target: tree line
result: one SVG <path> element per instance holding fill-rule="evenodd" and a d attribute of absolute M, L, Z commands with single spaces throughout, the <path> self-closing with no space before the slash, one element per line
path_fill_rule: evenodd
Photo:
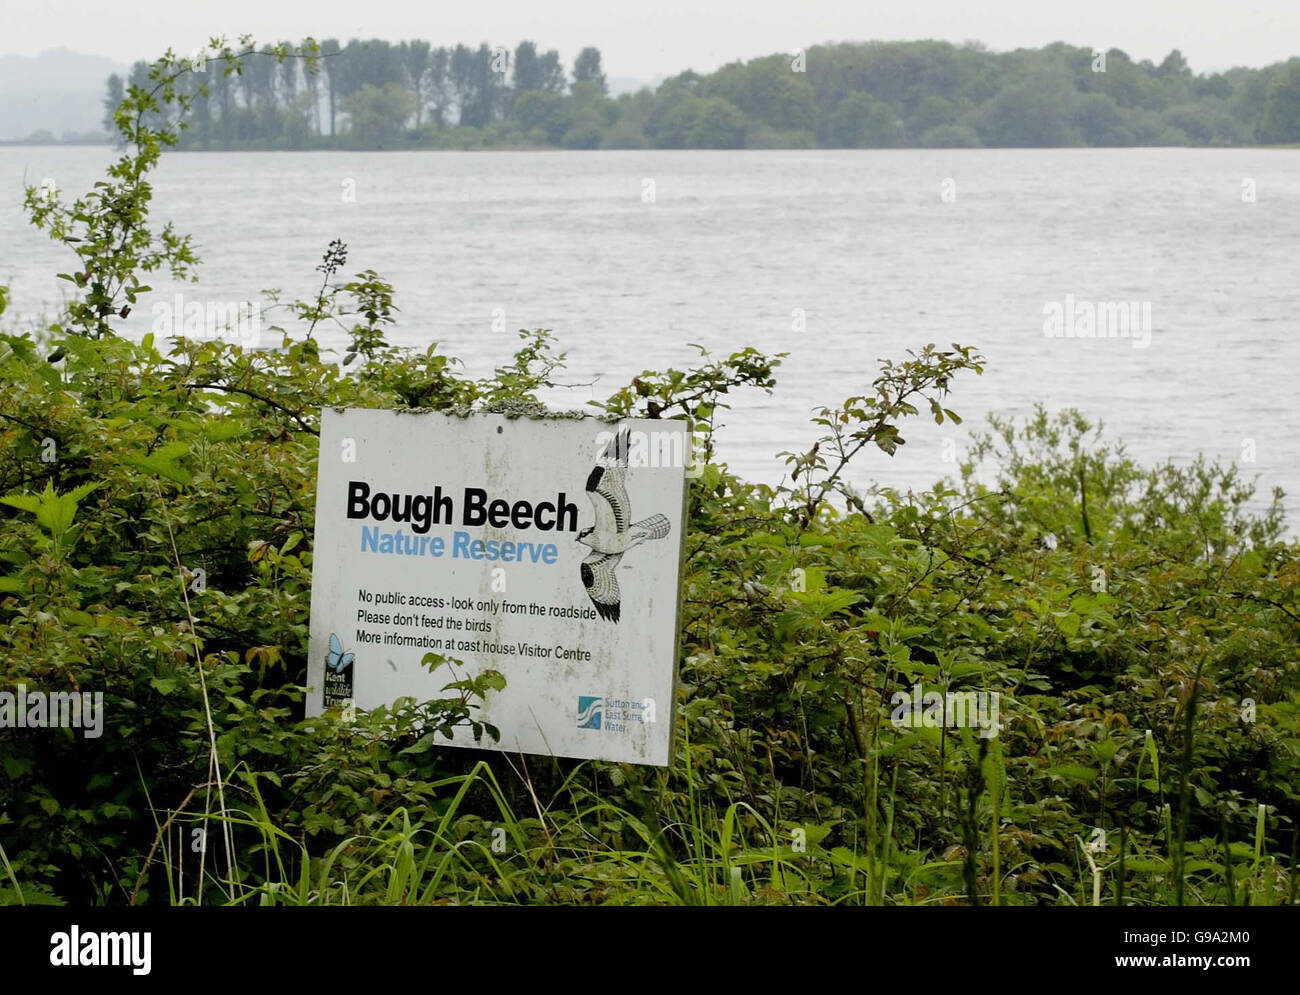
<path fill-rule="evenodd" d="M 1158 63 L 1134 60 L 1118 49 L 1099 51 L 1057 43 L 1042 48 L 996 53 L 973 41 L 959 46 L 937 41 L 828 44 L 729 64 L 707 75 L 686 70 L 653 88 L 611 97 L 598 48 L 585 47 L 567 70 L 556 51 L 523 40 L 513 50 L 488 45 L 436 47 L 425 41 L 325 40 L 319 43 L 319 71 L 306 72 L 303 58 L 278 58 L 270 45 L 242 63 L 239 74 L 226 74 L 217 60 L 196 63 L 202 70 L 179 81 L 195 98 L 191 127 L 180 137 L 182 149 L 442 148 L 560 147 L 565 148 L 814 148 L 1142 146 L 1219 146 L 1300 142 L 1300 58 L 1260 68 L 1196 75 L 1177 49 Z M 105 126 L 129 86 L 147 82 L 148 64 L 140 61 L 127 76 L 108 79 Z M 281 44 L 285 51 L 316 51 L 315 41 Z"/>

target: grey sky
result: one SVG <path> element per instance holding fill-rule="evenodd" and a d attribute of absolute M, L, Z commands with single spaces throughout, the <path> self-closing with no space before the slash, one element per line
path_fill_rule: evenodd
<path fill-rule="evenodd" d="M 866 0 L 653 0 L 560 0 L 544 3 L 521 0 L 472 0 L 464 3 L 373 0 L 346 3 L 315 0 L 231 0 L 209 7 L 172 0 L 128 0 L 122 6 L 98 0 L 0 0 L 0 54 L 32 55 L 59 46 L 124 61 L 154 57 L 168 47 L 187 52 L 212 34 L 252 33 L 259 42 L 314 37 L 426 38 L 436 44 L 483 41 L 510 46 L 525 38 L 559 49 L 567 65 L 584 44 L 601 48 L 607 74 L 647 79 L 691 68 L 706 72 L 725 62 L 804 47 L 824 41 L 936 38 L 958 42 L 975 38 L 998 50 L 1064 41 L 1078 45 L 1122 48 L 1135 58 L 1158 60 L 1172 48 L 1180 48 L 1197 72 L 1241 65 L 1259 66 L 1300 54 L 1300 1 L 1264 0 L 1234 4 L 1218 0 L 1001 0 L 905 0 L 888 4 Z"/>

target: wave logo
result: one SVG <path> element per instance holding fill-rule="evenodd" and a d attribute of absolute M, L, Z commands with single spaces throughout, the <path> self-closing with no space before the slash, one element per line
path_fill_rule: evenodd
<path fill-rule="evenodd" d="M 603 705 L 603 697 L 579 696 L 578 701 L 578 707 L 577 728 L 600 730 L 602 725 Z"/>

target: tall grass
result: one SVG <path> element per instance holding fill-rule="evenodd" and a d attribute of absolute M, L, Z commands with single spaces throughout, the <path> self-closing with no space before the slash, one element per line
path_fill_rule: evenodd
<path fill-rule="evenodd" d="M 973 760 L 956 799 L 964 846 L 956 857 L 905 848 L 895 836 L 900 758 L 892 755 L 891 771 L 871 762 L 863 799 L 881 812 L 884 822 L 850 848 L 821 846 L 825 829 L 808 826 L 795 833 L 747 800 L 715 805 L 698 788 L 689 735 L 683 745 L 685 792 L 661 791 L 651 810 L 636 814 L 600 796 L 596 781 L 606 768 L 586 763 L 571 770 L 549 800 L 540 800 L 526 770 L 513 767 L 533 811 L 521 816 L 489 761 L 429 784 L 437 815 L 422 821 L 400 806 L 368 830 L 315 848 L 277 825 L 263 798 L 257 776 L 240 767 L 229 774 L 224 814 L 195 809 L 155 815 L 157 861 L 166 871 L 169 902 L 188 905 L 205 902 L 204 878 L 229 905 L 634 904 L 638 905 L 851 904 L 1018 904 L 1002 861 L 1002 821 L 1008 799 L 1005 759 L 998 739 L 965 742 Z M 1295 873 L 1266 851 L 1266 808 L 1255 811 L 1250 841 L 1233 841 L 1226 819 L 1217 840 L 1187 841 L 1165 808 L 1165 853 L 1149 847 L 1130 854 L 1131 838 L 1121 825 L 1118 856 L 1079 840 L 1080 879 L 1092 888 L 1076 897 L 1058 888 L 1064 904 L 1284 904 L 1295 901 Z M 187 856 L 189 834 L 215 820 L 222 822 L 220 837 L 238 856 L 239 875 L 220 879 L 221 867 Z M 1139 781 L 1145 765 L 1159 772 L 1159 756 L 1149 737 L 1135 762 Z M 23 894 L 2 848 L 0 860 L 20 902 Z"/>

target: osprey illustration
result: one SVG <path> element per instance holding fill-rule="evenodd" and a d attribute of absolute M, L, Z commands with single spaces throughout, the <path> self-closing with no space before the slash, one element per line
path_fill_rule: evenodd
<path fill-rule="evenodd" d="M 670 521 L 660 513 L 633 524 L 626 485 L 630 439 L 628 430 L 624 429 L 606 446 L 586 482 L 586 490 L 594 512 L 595 524 L 578 533 L 577 540 L 593 550 L 581 563 L 580 573 L 590 599 L 600 616 L 615 623 L 620 620 L 620 591 L 615 572 L 625 552 L 647 540 L 664 538 L 670 533 Z"/>

